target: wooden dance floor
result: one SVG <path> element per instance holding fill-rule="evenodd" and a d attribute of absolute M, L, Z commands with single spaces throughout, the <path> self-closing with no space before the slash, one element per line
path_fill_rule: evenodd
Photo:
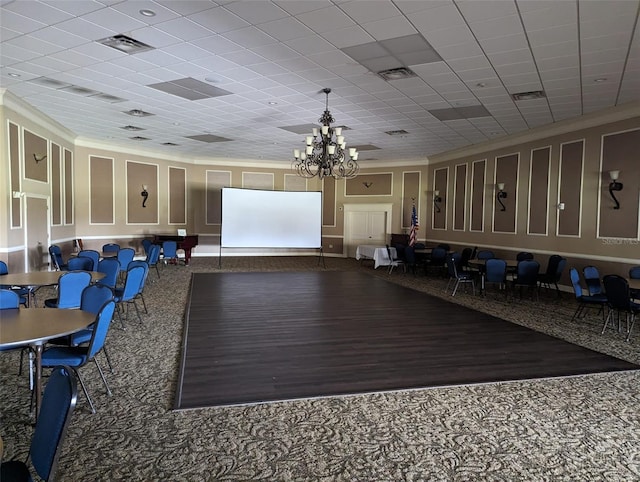
<path fill-rule="evenodd" d="M 249 273 L 197 273 L 193 275 L 190 301 L 187 311 L 175 408 L 179 409 L 438 386 L 562 376 L 640 368 L 635 365 L 405 287 L 357 272 L 253 272 Z"/>

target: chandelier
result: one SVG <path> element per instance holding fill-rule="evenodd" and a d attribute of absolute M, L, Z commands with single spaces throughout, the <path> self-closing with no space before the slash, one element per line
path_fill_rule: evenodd
<path fill-rule="evenodd" d="M 331 176 L 337 179 L 351 179 L 357 176 L 359 169 L 357 161 L 359 155 L 355 147 L 347 149 L 341 127 L 332 127 L 331 124 L 335 121 L 328 108 L 328 99 L 331 88 L 325 88 L 321 91 L 326 94 L 326 108 L 320 120 L 321 129 L 314 127 L 310 136 L 306 136 L 306 146 L 305 150 L 294 149 L 294 155 L 295 159 L 292 164 L 298 175 L 307 178 L 312 178 L 316 176 L 322 179 L 327 176 Z"/>

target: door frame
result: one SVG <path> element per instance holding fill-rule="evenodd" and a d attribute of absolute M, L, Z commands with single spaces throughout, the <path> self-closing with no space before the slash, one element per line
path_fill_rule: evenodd
<path fill-rule="evenodd" d="M 368 203 L 366 204 L 343 204 L 344 214 L 344 224 L 343 228 L 344 232 L 343 250 L 343 256 L 347 256 L 348 251 L 347 248 L 351 243 L 351 226 L 349 225 L 350 219 L 349 212 L 386 212 L 386 233 L 388 236 L 391 232 L 393 203 Z"/>
<path fill-rule="evenodd" d="M 29 249 L 28 242 L 29 236 L 29 219 L 28 200 L 29 198 L 40 199 L 44 199 L 46 202 L 47 212 L 46 216 L 47 222 L 47 237 L 44 249 L 46 249 L 48 254 L 48 249 L 51 243 L 51 221 L 50 217 L 51 213 L 51 197 L 48 195 L 44 195 L 29 193 L 25 193 L 23 203 L 24 236 L 23 242 L 24 244 L 24 266 L 25 272 L 28 272 L 30 268 Z M 49 262 L 49 270 L 51 270 L 51 265 Z"/>

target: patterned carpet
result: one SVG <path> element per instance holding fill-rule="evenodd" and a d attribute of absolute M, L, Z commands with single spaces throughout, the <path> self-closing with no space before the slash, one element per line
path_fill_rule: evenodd
<path fill-rule="evenodd" d="M 114 396 L 108 398 L 93 366 L 86 366 L 83 372 L 99 412 L 92 416 L 82 394 L 60 458 L 59 481 L 314 481 L 601 480 L 640 480 L 640 371 L 635 371 L 551 379 L 452 387 L 271 403 L 247 406 L 171 411 L 176 385 L 184 311 L 191 272 L 217 271 L 217 259 L 195 258 L 190 267 L 168 266 L 161 270 L 160 281 L 152 271 L 145 293 L 149 312 L 140 326 L 132 312 L 125 331 L 115 323 L 107 341 L 117 372 L 108 376 Z M 493 291 L 485 298 L 459 292 L 453 301 L 635 363 L 640 363 L 638 329 L 629 343 L 612 330 L 600 336 L 601 318 L 594 312 L 580 321 L 569 321 L 576 305 L 571 294 L 565 294 L 559 301 L 553 293 L 542 294 L 540 305 L 527 300 L 516 303 Z M 17 353 L 3 353 L 0 357 L 0 434 L 4 442 L 4 459 L 26 456 L 31 433 L 27 379 L 16 375 Z M 327 270 L 357 270 L 449 299 L 443 279 L 373 269 L 371 264 L 348 259 L 326 258 Z M 319 270 L 316 258 L 237 258 L 224 258 L 222 271 Z M 52 296 L 43 289 L 38 299 Z"/>

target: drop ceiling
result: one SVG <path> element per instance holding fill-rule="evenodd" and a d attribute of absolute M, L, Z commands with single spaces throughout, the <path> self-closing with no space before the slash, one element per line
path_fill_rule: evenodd
<path fill-rule="evenodd" d="M 300 148 L 309 125 L 317 123 L 326 105 L 321 89 L 330 87 L 329 108 L 338 125 L 345 126 L 347 146 L 372 146 L 360 154 L 361 167 L 370 159 L 392 162 L 423 159 L 438 153 L 500 137 L 640 99 L 640 35 L 638 25 L 639 0 L 522 0 L 423 0 L 147 1 L 78 0 L 70 1 L 0 0 L 0 83 L 6 89 L 72 131 L 77 137 L 104 144 L 151 150 L 196 159 L 291 160 L 293 148 Z M 115 38 L 121 49 L 99 42 Z M 130 39 L 148 46 L 138 52 Z M 387 81 L 378 72 L 392 71 Z M 135 136 L 138 127 L 144 136 Z M 130 115 L 141 111 L 150 115 Z"/>

